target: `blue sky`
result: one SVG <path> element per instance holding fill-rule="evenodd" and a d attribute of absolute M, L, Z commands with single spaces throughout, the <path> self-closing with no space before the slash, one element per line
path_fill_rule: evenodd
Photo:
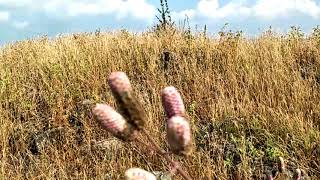
<path fill-rule="evenodd" d="M 94 31 L 99 28 L 102 30 L 113 30 L 124 28 L 134 31 L 142 31 L 156 23 L 155 15 L 157 15 L 156 9 L 159 5 L 159 0 L 46 0 L 0 0 L 0 44 L 36 37 L 42 35 L 54 36 L 63 33 Z M 310 32 L 315 25 L 320 25 L 320 0 L 167 0 L 172 12 L 172 16 L 176 21 L 183 20 L 186 15 L 189 17 L 191 26 L 195 26 L 202 27 L 206 24 L 210 33 L 215 33 L 221 29 L 225 23 L 229 23 L 228 28 L 235 30 L 243 30 L 248 34 L 256 34 L 266 29 L 270 26 L 279 31 L 286 31 L 293 25 L 299 25 L 305 32 Z"/>

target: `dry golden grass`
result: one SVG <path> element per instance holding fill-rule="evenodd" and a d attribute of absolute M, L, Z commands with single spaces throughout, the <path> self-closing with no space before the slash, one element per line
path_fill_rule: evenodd
<path fill-rule="evenodd" d="M 140 149 L 133 144 L 121 144 L 100 128 L 93 119 L 89 109 L 83 102 L 87 100 L 115 105 L 106 79 L 112 71 L 123 71 L 127 73 L 147 112 L 148 121 L 146 129 L 154 136 L 156 141 L 166 148 L 164 113 L 161 105 L 160 92 L 166 85 L 173 85 L 179 89 L 183 96 L 189 115 L 197 148 L 191 156 L 185 159 L 177 158 L 195 179 L 260 179 L 275 163 L 280 155 L 294 168 L 298 167 L 306 171 L 312 179 L 320 179 L 320 59 L 319 40 L 314 38 L 286 37 L 267 33 L 253 39 L 243 38 L 234 34 L 226 34 L 218 39 L 198 35 L 188 36 L 184 33 L 170 31 L 135 35 L 123 31 L 115 33 L 81 34 L 62 37 L 51 40 L 46 38 L 20 42 L 2 48 L 0 56 L 0 120 L 1 178 L 14 179 L 120 179 L 127 168 L 138 167 L 152 171 L 167 170 L 167 165 L 163 160 L 144 149 Z M 169 62 L 165 64 L 163 51 L 168 51 Z"/>

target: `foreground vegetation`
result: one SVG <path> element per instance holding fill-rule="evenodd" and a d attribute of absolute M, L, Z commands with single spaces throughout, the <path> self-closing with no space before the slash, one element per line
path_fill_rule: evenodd
<path fill-rule="evenodd" d="M 138 167 L 151 171 L 167 170 L 167 164 L 154 154 L 133 144 L 123 144 L 101 129 L 93 118 L 86 101 L 116 105 L 108 86 L 107 78 L 112 71 L 123 71 L 128 75 L 147 113 L 148 121 L 146 128 L 155 138 L 156 142 L 166 149 L 165 139 L 164 112 L 161 106 L 160 91 L 169 84 L 179 89 L 186 105 L 193 132 L 196 148 L 190 157 L 179 159 L 183 167 L 196 179 L 261 179 L 267 173 L 276 169 L 278 158 L 283 156 L 290 171 L 299 168 L 306 172 L 311 179 L 318 179 L 320 174 L 320 36 L 315 29 L 314 35 L 307 37 L 303 36 L 298 29 L 293 29 L 288 35 L 282 36 L 269 31 L 256 38 L 244 38 L 240 32 L 233 33 L 221 32 L 218 38 L 209 37 L 204 33 L 192 34 L 188 31 L 170 30 L 133 34 L 123 31 L 112 33 L 99 32 L 66 36 L 53 39 L 43 38 L 15 43 L 2 48 L 0 55 L 0 139 L 1 177 L 17 179 L 94 179 L 120 179 L 127 168 Z"/>

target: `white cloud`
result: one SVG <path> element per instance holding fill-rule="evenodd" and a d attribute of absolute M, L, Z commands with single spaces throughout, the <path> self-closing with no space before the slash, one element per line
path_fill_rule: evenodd
<path fill-rule="evenodd" d="M 187 9 L 179 12 L 173 11 L 172 14 L 172 18 L 175 20 L 181 19 L 185 19 L 186 17 L 187 15 L 187 17 L 192 19 L 196 14 L 196 11 L 192 9 Z"/>
<path fill-rule="evenodd" d="M 251 13 L 251 9 L 243 5 L 243 1 L 232 1 L 223 6 L 220 7 L 219 2 L 218 0 L 202 0 L 198 3 L 197 8 L 197 9 L 200 15 L 205 16 L 211 18 L 221 18 L 237 16 L 247 16 Z"/>
<path fill-rule="evenodd" d="M 153 19 L 156 12 L 156 10 L 154 6 L 146 2 L 146 0 L 83 0 L 52 0 L 48 1 L 38 0 L 0 0 L 0 5 L 11 7 L 23 7 L 32 10 L 44 11 L 50 15 L 67 16 L 92 15 L 115 14 L 118 18 L 122 18 L 130 16 L 138 19 L 142 19 L 149 20 Z"/>
<path fill-rule="evenodd" d="M 32 2 L 36 3 L 34 1 L 30 0 L 0 0 L 0 5 L 10 7 L 20 7 L 32 4 Z"/>
<path fill-rule="evenodd" d="M 314 18 L 320 18 L 320 4 L 316 5 L 318 4 L 314 1 L 312 0 L 297 0 L 297 2 L 296 6 L 299 11 L 305 14 L 307 14 Z"/>
<path fill-rule="evenodd" d="M 216 14 L 217 9 L 219 8 L 219 4 L 218 0 L 202 0 L 198 3 L 197 7 L 199 12 L 203 15 L 210 17 L 212 17 L 215 12 Z"/>
<path fill-rule="evenodd" d="M 186 14 L 190 19 L 197 16 L 211 18 L 216 19 L 230 17 L 246 17 L 250 15 L 252 10 L 248 7 L 244 6 L 243 2 L 245 1 L 243 0 L 234 0 L 230 2 L 223 6 L 220 6 L 219 1 L 220 0 L 200 0 L 197 5 L 198 6 L 194 9 L 189 9 L 178 12 L 173 12 L 173 17 L 180 19 L 184 18 Z"/>
<path fill-rule="evenodd" d="M 8 21 L 10 17 L 10 13 L 6 11 L 0 11 L 0 22 L 3 21 Z"/>
<path fill-rule="evenodd" d="M 106 0 L 84 1 L 85 0 L 77 1 L 69 1 L 55 0 L 44 4 L 44 8 L 47 12 L 52 13 L 57 13 L 63 10 L 68 16 L 91 15 L 114 14 L 119 18 L 123 18 L 126 17 L 131 16 L 138 19 L 153 19 L 156 12 L 155 7 L 149 4 L 144 0 L 125 0 L 127 1 L 119 0 Z"/>
<path fill-rule="evenodd" d="M 172 13 L 173 19 L 183 19 L 187 16 L 192 19 L 196 17 L 213 19 L 234 18 L 238 18 L 255 17 L 265 19 L 273 19 L 281 17 L 291 17 L 298 13 L 311 17 L 315 19 L 320 19 L 320 4 L 319 0 L 256 0 L 250 4 L 248 0 L 229 0 L 227 4 L 223 5 L 219 3 L 222 0 L 199 0 L 197 6 L 192 9 L 186 9 L 178 12 L 174 11 Z M 154 18 L 157 12 L 155 6 L 149 3 L 148 0 L 52 0 L 48 1 L 40 0 L 0 0 L 0 6 L 9 7 L 14 7 L 23 8 L 29 11 L 34 11 L 34 10 L 47 13 L 50 16 L 57 16 L 63 18 L 67 16 L 72 17 L 84 15 L 114 15 L 119 19 L 130 17 L 151 22 Z M 5 20 L 9 19 L 9 13 L 2 12 L 0 15 L 0 20 Z"/>
<path fill-rule="evenodd" d="M 254 14 L 259 17 L 270 18 L 272 18 L 282 16 L 287 16 L 289 15 L 288 12 L 293 11 L 295 8 L 295 1 L 291 0 L 280 0 L 282 1 L 274 0 L 258 0 L 257 4 L 252 7 L 254 11 Z"/>
<path fill-rule="evenodd" d="M 316 4 L 316 0 L 257 0 L 250 5 L 247 0 L 232 0 L 226 4 L 222 6 L 219 4 L 219 0 L 200 0 L 197 5 L 196 9 L 190 9 L 179 12 L 174 12 L 174 17 L 183 18 L 185 13 L 189 12 L 191 14 L 190 18 L 198 16 L 203 17 L 214 19 L 228 18 L 232 18 L 255 17 L 267 19 L 272 19 L 280 17 L 288 17 L 292 16 L 296 13 L 301 13 L 314 18 L 320 18 L 320 4 Z"/>
<path fill-rule="evenodd" d="M 320 16 L 320 7 L 316 3 L 314 0 L 284 0 L 278 1 L 280 0 L 258 0 L 256 4 L 251 8 L 253 9 L 256 16 L 266 18 L 275 18 L 280 16 L 282 17 L 286 17 L 290 16 L 295 13 L 302 13 L 306 15 L 310 16 L 314 18 L 319 18 Z"/>

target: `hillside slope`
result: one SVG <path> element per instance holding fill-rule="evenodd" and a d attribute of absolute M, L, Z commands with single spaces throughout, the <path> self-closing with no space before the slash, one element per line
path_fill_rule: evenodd
<path fill-rule="evenodd" d="M 147 33 L 135 35 L 123 31 L 116 33 L 76 34 L 50 40 L 46 38 L 20 42 L 4 47 L 0 55 L 0 121 L 1 177 L 17 179 L 29 178 L 42 179 L 52 178 L 67 179 L 119 179 L 127 168 L 139 167 L 152 171 L 167 170 L 166 165 L 158 156 L 151 156 L 149 152 L 134 145 L 120 143 L 99 127 L 92 117 L 90 110 L 83 102 L 89 100 L 93 102 L 115 103 L 107 83 L 107 77 L 113 71 L 123 71 L 127 73 L 144 106 L 149 120 L 146 128 L 165 149 L 165 121 L 159 93 L 166 85 L 173 85 L 179 89 L 185 102 L 197 147 L 191 157 L 179 160 L 192 176 L 198 179 L 228 179 L 232 178 L 261 179 L 266 173 L 276 168 L 279 157 L 283 157 L 292 173 L 297 168 L 301 168 L 313 179 L 320 179 L 320 44 L 318 39 L 276 35 L 272 33 L 267 33 L 253 39 L 244 38 L 238 34 L 224 34 L 220 39 L 175 32 Z"/>

